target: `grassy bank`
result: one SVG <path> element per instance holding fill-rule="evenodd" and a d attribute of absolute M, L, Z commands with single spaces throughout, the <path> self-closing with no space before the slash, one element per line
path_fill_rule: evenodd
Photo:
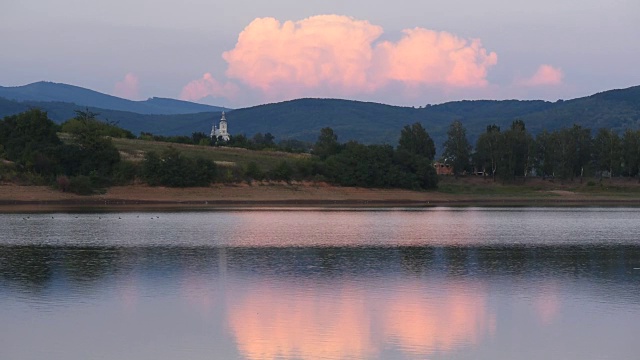
<path fill-rule="evenodd" d="M 609 179 L 588 179 L 569 181 L 554 179 L 529 178 L 507 183 L 477 176 L 460 177 L 442 176 L 437 190 L 427 191 L 417 191 L 398 189 L 378 189 L 332 186 L 324 183 L 310 182 L 266 182 L 214 184 L 208 187 L 178 188 L 152 187 L 140 184 L 109 187 L 104 193 L 82 196 L 60 191 L 46 186 L 20 186 L 14 183 L 0 184 L 0 212 L 33 211 L 122 210 L 159 209 L 209 209 L 235 207 L 278 206 L 309 207 L 414 207 L 437 206 L 640 206 L 640 185 L 636 179 L 617 178 Z M 251 162 L 258 164 L 265 170 L 270 170 L 283 160 L 294 160 L 311 156 L 307 154 L 295 154 L 272 151 L 255 151 L 239 148 L 201 146 L 129 139 L 112 139 L 124 160 L 141 161 L 146 153 L 153 151 L 160 153 L 171 145 L 188 157 L 200 157 L 214 161 L 223 166 L 245 167 Z"/>
<path fill-rule="evenodd" d="M 588 179 L 569 181 L 563 181 L 559 179 L 544 179 L 538 178 L 520 179 L 515 182 L 506 183 L 499 180 L 494 181 L 490 178 L 476 177 L 477 176 L 456 178 L 447 176 L 440 178 L 438 192 L 454 195 L 494 196 L 503 197 L 519 197 L 528 198 L 555 197 L 571 195 L 577 195 L 595 197 L 617 197 L 640 198 L 640 184 L 636 179 L 620 178 Z"/>
<path fill-rule="evenodd" d="M 311 156 L 308 154 L 297 154 L 275 151 L 255 151 L 242 148 L 222 147 L 216 147 L 171 143 L 156 141 L 149 141 L 134 139 L 114 138 L 113 143 L 120 152 L 123 159 L 133 161 L 142 161 L 145 153 L 152 151 L 159 153 L 171 146 L 177 149 L 183 154 L 188 157 L 199 157 L 214 161 L 219 164 L 223 165 L 236 165 L 244 167 L 251 162 L 257 163 L 265 170 L 270 170 L 276 166 L 281 160 L 293 160 Z"/>

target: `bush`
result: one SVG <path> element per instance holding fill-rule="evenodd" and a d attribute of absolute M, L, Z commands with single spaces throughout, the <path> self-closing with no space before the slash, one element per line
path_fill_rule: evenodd
<path fill-rule="evenodd" d="M 14 163 L 13 163 L 0 159 L 0 181 L 8 181 L 14 179 L 17 175 L 17 171 Z"/>
<path fill-rule="evenodd" d="M 269 175 L 270 179 L 275 180 L 281 180 L 290 182 L 293 174 L 293 169 L 289 163 L 283 160 L 271 171 Z"/>
<path fill-rule="evenodd" d="M 71 177 L 68 189 L 70 192 L 81 195 L 90 195 L 94 193 L 94 188 L 92 183 L 90 177 L 82 175 L 78 175 L 80 176 Z"/>
<path fill-rule="evenodd" d="M 67 176 L 63 175 L 59 176 L 58 176 L 56 180 L 56 184 L 58 189 L 63 192 L 67 192 L 69 189 L 70 184 L 70 180 Z"/>
<path fill-rule="evenodd" d="M 213 161 L 201 158 L 193 159 L 185 157 L 175 148 L 169 148 L 159 155 L 153 152 L 148 152 L 142 165 L 141 173 L 143 180 L 152 186 L 156 186 L 160 185 L 174 187 L 207 186 L 214 181 L 218 174 L 216 165 Z"/>
<path fill-rule="evenodd" d="M 247 167 L 244 172 L 245 177 L 246 177 L 252 180 L 262 180 L 264 177 L 264 172 L 262 171 L 257 163 L 253 161 L 251 161 L 247 166 Z"/>
<path fill-rule="evenodd" d="M 32 185 L 41 186 L 50 185 L 54 178 L 48 178 L 36 173 L 32 172 L 16 172 L 16 179 L 19 184 L 31 186 Z"/>
<path fill-rule="evenodd" d="M 113 184 L 118 185 L 124 185 L 132 183 L 135 179 L 138 174 L 138 167 L 135 163 L 128 161 L 121 161 L 114 166 L 112 178 Z"/>
<path fill-rule="evenodd" d="M 191 170 L 192 176 L 192 182 L 190 186 L 208 186 L 214 181 L 217 176 L 217 168 L 216 164 L 212 161 L 207 159 L 201 158 L 196 158 L 195 161 L 190 161 L 188 165 L 193 169 Z"/>

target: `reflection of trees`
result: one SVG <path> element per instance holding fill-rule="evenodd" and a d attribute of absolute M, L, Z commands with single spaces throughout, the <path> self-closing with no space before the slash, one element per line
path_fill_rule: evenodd
<path fill-rule="evenodd" d="M 325 273 L 332 272 L 336 269 L 337 265 L 338 255 L 335 248 L 318 248 L 315 252 L 319 259 L 319 264 Z"/>
<path fill-rule="evenodd" d="M 161 276 L 168 273 L 182 272 L 187 266 L 191 271 L 202 271 L 216 265 L 218 249 L 176 248 L 167 247 L 149 248 L 88 248 L 66 247 L 38 247 L 0 246 L 0 280 L 9 284 L 16 285 L 25 290 L 35 292 L 42 290 L 58 279 L 63 279 L 76 289 L 87 289 L 91 287 L 98 287 L 103 282 L 118 276 L 125 276 L 132 271 L 136 270 L 152 276 Z"/>
<path fill-rule="evenodd" d="M 407 272 L 417 274 L 439 274 L 453 276 L 462 274 L 487 275 L 558 275 L 610 279 L 620 282 L 634 281 L 632 268 L 637 267 L 640 260 L 640 246 L 570 246 L 548 247 L 505 246 L 499 247 L 378 247 L 356 248 L 323 247 L 309 248 L 226 248 L 227 268 L 230 274 L 239 273 L 268 274 L 291 277 L 337 277 L 347 275 L 370 276 L 376 274 L 385 274 Z M 151 248 L 96 248 L 0 246 L 0 280 L 34 292 L 41 290 L 57 277 L 64 277 L 70 284 L 80 287 L 95 286 L 108 279 L 136 271 L 152 277 L 187 271 L 198 272 L 218 271 L 220 249 L 206 248 L 155 247 Z"/>
<path fill-rule="evenodd" d="M 67 275 L 73 283 L 82 283 L 83 286 L 100 281 L 106 274 L 115 268 L 114 264 L 118 259 L 117 250 L 111 249 L 89 248 L 87 249 L 79 248 L 65 251 L 63 256 L 61 265 Z"/>
<path fill-rule="evenodd" d="M 38 292 L 46 288 L 53 275 L 52 265 L 54 262 L 54 257 L 53 250 L 49 248 L 29 247 L 22 247 L 0 246 L 0 279 L 7 282 L 18 285 L 24 290 L 32 292 Z"/>
<path fill-rule="evenodd" d="M 469 253 L 472 249 L 468 248 L 454 247 L 445 248 L 445 256 L 447 260 L 447 272 L 452 275 L 458 275 L 468 273 L 470 268 Z"/>
<path fill-rule="evenodd" d="M 505 273 L 520 274 L 528 269 L 532 271 L 530 261 L 534 261 L 534 266 L 541 261 L 545 261 L 546 256 L 553 256 L 553 252 L 543 252 L 542 257 L 538 257 L 535 251 L 532 251 L 533 248 L 529 248 L 517 246 L 508 247 L 507 245 L 500 247 L 493 247 L 481 248 L 478 252 L 478 263 L 479 267 L 483 272 L 492 273 Z"/>
<path fill-rule="evenodd" d="M 402 268 L 411 273 L 421 274 L 426 271 L 427 268 L 432 267 L 434 256 L 434 248 L 430 247 L 404 247 L 400 249 Z"/>

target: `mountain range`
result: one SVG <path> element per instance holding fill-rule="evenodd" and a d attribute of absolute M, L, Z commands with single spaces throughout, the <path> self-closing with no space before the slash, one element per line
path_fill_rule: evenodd
<path fill-rule="evenodd" d="M 224 108 L 165 98 L 153 98 L 143 101 L 133 101 L 72 85 L 44 81 L 16 87 L 0 87 L 0 97 L 10 100 L 25 102 L 57 102 L 70 103 L 86 107 L 90 107 L 144 114 L 184 114 L 227 110 Z"/>
<path fill-rule="evenodd" d="M 144 101 L 131 101 L 70 85 L 41 82 L 19 87 L 0 87 L 0 118 L 36 107 L 47 111 L 51 119 L 59 123 L 74 116 L 76 110 L 88 109 L 99 114 L 99 118 L 115 122 L 136 134 L 142 131 L 162 135 L 189 135 L 198 131 L 209 132 L 212 124 L 218 120 L 222 110 L 226 110 L 230 134 L 245 134 L 250 137 L 257 132 L 274 134 L 276 140 L 289 139 L 315 141 L 322 128 L 331 126 L 339 137 L 339 141 L 355 140 L 365 143 L 396 143 L 403 126 L 420 121 L 439 147 L 446 139 L 447 128 L 453 120 L 462 120 L 472 144 L 488 125 L 495 124 L 506 130 L 514 119 L 524 120 L 528 130 L 535 134 L 545 129 L 552 130 L 577 124 L 593 129 L 608 128 L 621 132 L 627 128 L 640 129 L 640 86 L 602 92 L 590 96 L 553 102 L 538 100 L 491 100 L 457 101 L 417 108 L 394 106 L 375 103 L 335 99 L 300 99 L 233 110 L 176 100 L 154 98 Z"/>

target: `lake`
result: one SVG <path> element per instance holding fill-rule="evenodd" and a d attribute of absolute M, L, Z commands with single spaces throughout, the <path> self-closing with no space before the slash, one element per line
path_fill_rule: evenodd
<path fill-rule="evenodd" d="M 160 212 L 19 214 L 0 214 L 0 359 L 150 359 L 610 359 L 639 359 L 640 346 L 640 209 L 602 208 L 266 209 L 197 212 Z"/>

